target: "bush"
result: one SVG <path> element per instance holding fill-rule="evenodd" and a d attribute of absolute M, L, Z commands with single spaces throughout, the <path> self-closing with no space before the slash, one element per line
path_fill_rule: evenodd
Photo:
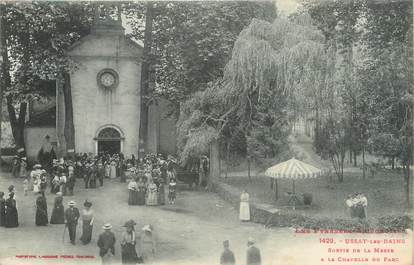
<path fill-rule="evenodd" d="M 399 232 L 403 231 L 407 229 L 413 229 L 413 218 L 410 216 L 404 215 L 406 216 L 394 216 L 388 215 L 390 216 L 385 216 L 378 218 L 378 229 L 383 231 L 386 232 Z"/>

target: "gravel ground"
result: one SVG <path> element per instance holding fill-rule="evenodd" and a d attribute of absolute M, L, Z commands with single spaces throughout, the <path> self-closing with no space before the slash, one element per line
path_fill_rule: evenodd
<path fill-rule="evenodd" d="M 319 234 L 303 235 L 294 233 L 292 229 L 285 228 L 265 229 L 262 225 L 251 223 L 239 223 L 237 211 L 213 193 L 183 190 L 178 192 L 176 204 L 155 207 L 139 206 L 128 206 L 126 184 L 122 184 L 117 181 L 106 180 L 104 187 L 92 190 L 86 190 L 81 187 L 83 183 L 78 181 L 75 190 L 75 197 L 64 197 L 65 206 L 70 199 L 75 199 L 80 209 L 85 198 L 92 201 L 95 212 L 95 218 L 92 242 L 84 247 L 78 240 L 73 247 L 68 241 L 68 235 L 65 236 L 65 242 L 62 242 L 63 225 L 49 225 L 45 227 L 36 227 L 34 223 L 35 209 L 35 194 L 23 195 L 22 181 L 11 178 L 8 174 L 2 174 L 0 178 L 0 190 L 6 191 L 8 186 L 12 184 L 16 185 L 20 227 L 11 229 L 0 228 L 0 265 L 28 264 L 100 264 L 96 242 L 103 224 L 109 222 L 113 225 L 113 229 L 118 239 L 123 231 L 122 225 L 125 221 L 132 218 L 137 222 L 136 228 L 140 229 L 144 224 L 152 224 L 156 232 L 157 242 L 157 250 L 154 256 L 150 252 L 150 245 L 145 245 L 145 264 L 210 264 L 219 264 L 219 258 L 222 248 L 222 240 L 230 239 L 231 248 L 235 253 L 237 264 L 245 264 L 246 243 L 248 237 L 254 237 L 261 251 L 264 264 L 279 264 L 286 265 L 301 264 L 312 265 L 329 263 L 320 263 L 320 257 L 326 253 L 326 246 L 319 244 Z M 50 218 L 54 196 L 47 193 L 48 213 Z M 120 263 L 120 246 L 118 241 L 116 247 L 115 264 Z M 39 258 L 44 255 L 57 255 L 58 259 L 51 259 Z M 17 258 L 16 255 L 32 255 L 36 258 Z M 64 258 L 60 255 L 74 256 L 74 258 Z M 404 264 L 401 259 L 397 264 Z M 78 229 L 77 238 L 81 235 Z M 407 253 L 406 245 L 403 250 Z"/>

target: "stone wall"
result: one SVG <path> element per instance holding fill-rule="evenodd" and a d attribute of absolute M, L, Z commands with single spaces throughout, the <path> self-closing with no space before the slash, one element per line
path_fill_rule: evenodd
<path fill-rule="evenodd" d="M 44 141 L 44 137 L 47 135 L 51 136 L 50 141 L 51 142 L 53 146 L 57 141 L 56 133 L 56 129 L 53 127 L 26 127 L 24 133 L 26 149 L 26 154 L 29 161 L 32 162 L 37 159 L 37 155 Z M 56 147 L 54 147 L 54 148 L 56 152 Z"/>
<path fill-rule="evenodd" d="M 271 216 L 274 212 L 279 210 L 268 204 L 264 204 L 254 200 L 250 200 L 250 205 L 251 221 L 258 223 L 264 224 L 268 221 L 272 221 L 272 220 L 276 219 L 277 214 L 275 214 L 273 218 L 269 220 Z M 237 210 L 239 209 L 241 190 L 235 187 L 219 181 L 213 181 L 212 186 L 213 191 L 217 193 L 220 197 L 233 205 Z"/>

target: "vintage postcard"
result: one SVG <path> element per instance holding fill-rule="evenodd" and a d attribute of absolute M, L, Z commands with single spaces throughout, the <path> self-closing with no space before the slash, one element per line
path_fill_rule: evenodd
<path fill-rule="evenodd" d="M 413 1 L 404 0 L 292 0 L 230 1 L 3 1 L 0 7 L 0 265 L 121 264 L 248 265 L 413 265 Z"/>

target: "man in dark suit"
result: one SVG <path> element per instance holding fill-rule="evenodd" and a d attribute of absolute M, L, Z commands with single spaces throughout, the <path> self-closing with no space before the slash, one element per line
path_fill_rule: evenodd
<path fill-rule="evenodd" d="M 229 248 L 229 241 L 227 240 L 226 239 L 223 243 L 224 250 L 221 255 L 220 260 L 220 264 L 223 265 L 234 265 L 235 263 L 235 258 L 233 253 Z"/>
<path fill-rule="evenodd" d="M 261 263 L 261 259 L 260 250 L 256 247 L 254 246 L 255 242 L 254 239 L 250 238 L 248 240 L 247 247 L 248 245 L 247 254 L 247 259 L 246 264 L 249 265 L 260 265 Z"/>
<path fill-rule="evenodd" d="M 108 223 L 103 226 L 104 232 L 99 235 L 99 238 L 97 244 L 99 248 L 100 249 L 99 254 L 102 259 L 102 264 L 110 264 L 112 255 L 115 255 L 115 250 L 114 246 L 116 241 L 114 233 L 111 230 L 112 226 Z"/>
<path fill-rule="evenodd" d="M 75 244 L 76 232 L 77 223 L 80 216 L 79 210 L 75 207 L 76 203 L 73 201 L 71 201 L 68 203 L 69 207 L 65 212 L 66 225 L 68 229 L 70 240 L 73 245 Z"/>

